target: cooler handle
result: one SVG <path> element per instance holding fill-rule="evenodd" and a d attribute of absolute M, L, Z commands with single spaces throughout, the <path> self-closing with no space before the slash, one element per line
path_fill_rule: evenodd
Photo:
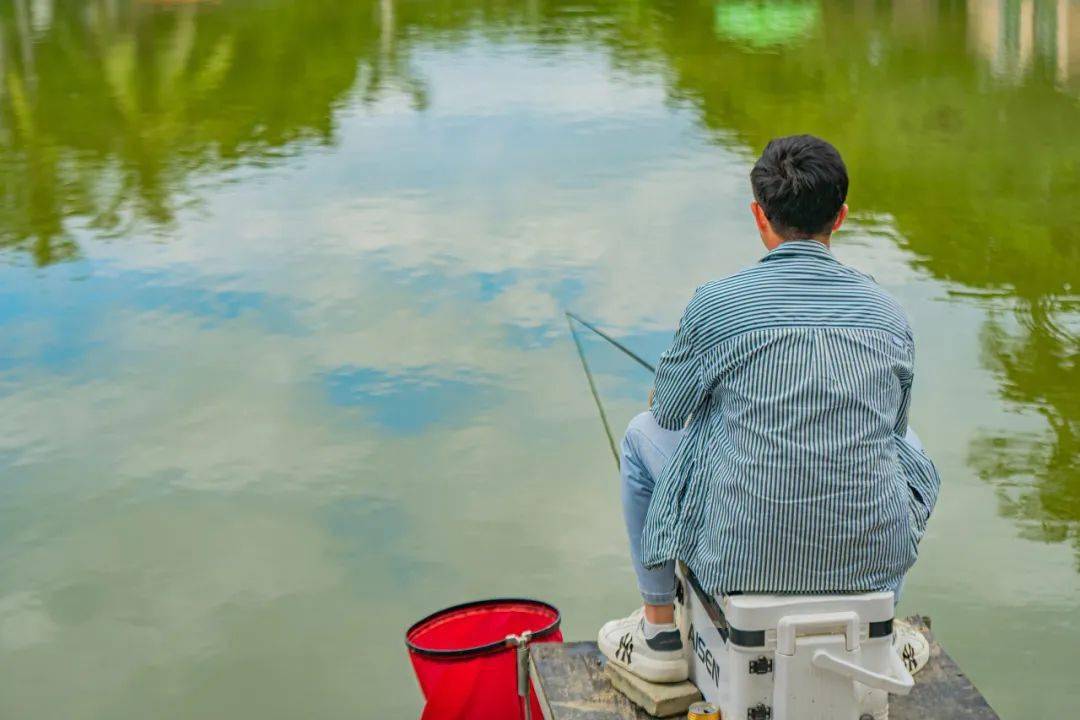
<path fill-rule="evenodd" d="M 843 611 L 841 612 L 803 614 L 785 616 L 777 623 L 777 652 L 784 655 L 795 655 L 797 638 L 802 635 L 831 634 L 840 631 L 844 634 L 846 649 L 850 652 L 858 649 L 860 641 L 860 622 L 858 614 L 853 611 Z"/>
<path fill-rule="evenodd" d="M 822 650 L 816 651 L 812 658 L 812 664 L 821 669 L 829 671 L 854 680 L 868 687 L 900 695 L 907 695 L 914 686 L 914 679 L 901 660 L 890 647 L 888 655 L 890 660 L 890 674 L 886 675 L 874 672 L 845 660 L 833 656 Z"/>

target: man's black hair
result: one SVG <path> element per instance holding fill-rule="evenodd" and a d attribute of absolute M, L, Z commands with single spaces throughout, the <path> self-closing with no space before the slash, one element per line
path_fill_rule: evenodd
<path fill-rule="evenodd" d="M 839 153 L 833 145 L 812 135 L 796 135 L 770 140 L 751 172 L 751 181 L 755 199 L 763 209 L 775 232 L 785 239 L 816 236 L 828 233 L 846 199 L 849 182 L 846 167 Z"/>

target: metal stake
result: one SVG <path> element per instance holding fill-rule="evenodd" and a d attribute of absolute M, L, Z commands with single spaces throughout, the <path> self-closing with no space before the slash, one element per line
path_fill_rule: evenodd
<path fill-rule="evenodd" d="M 531 720 L 531 708 L 529 666 L 529 644 L 532 638 L 532 631 L 526 631 L 520 635 L 509 635 L 504 639 L 507 645 L 516 648 L 517 681 L 517 693 L 523 704 L 523 720 Z"/>

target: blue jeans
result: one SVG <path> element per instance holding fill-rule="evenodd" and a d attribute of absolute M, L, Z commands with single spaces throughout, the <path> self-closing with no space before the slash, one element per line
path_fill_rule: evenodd
<path fill-rule="evenodd" d="M 648 508 L 653 494 L 655 483 L 682 437 L 683 431 L 671 431 L 661 428 L 650 411 L 645 411 L 632 419 L 622 440 L 620 467 L 623 512 L 629 538 L 631 558 L 637 578 L 639 590 L 646 604 L 661 605 L 673 603 L 675 596 L 674 563 L 670 561 L 659 567 L 648 569 L 642 563 L 642 533 Z"/>
<path fill-rule="evenodd" d="M 683 431 L 669 431 L 659 426 L 651 412 L 645 411 L 632 419 L 622 440 L 620 470 L 623 513 L 628 534 L 631 557 L 641 595 L 646 604 L 661 605 L 674 603 L 675 593 L 674 563 L 670 561 L 656 568 L 648 569 L 642 563 L 641 539 L 647 512 L 656 482 L 681 439 Z M 921 451 L 923 445 L 909 426 L 905 441 Z M 898 603 L 903 586 L 902 579 L 892 590 Z"/>

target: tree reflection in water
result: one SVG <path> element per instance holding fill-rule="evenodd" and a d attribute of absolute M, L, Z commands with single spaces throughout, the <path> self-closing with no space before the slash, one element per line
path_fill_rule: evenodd
<path fill-rule="evenodd" d="M 1017 316 L 1021 330 L 1011 332 L 999 318 L 991 319 L 984 329 L 983 338 L 987 361 L 1000 377 L 1002 395 L 1008 400 L 1037 410 L 1046 420 L 1049 429 L 1043 434 L 1007 435 L 986 435 L 972 447 L 970 463 L 982 477 L 998 486 L 1003 514 L 1018 521 L 1026 537 L 1054 542 L 1071 542 L 1076 549 L 1078 565 L 1080 571 L 1080 418 L 1078 410 L 1080 351 L 1075 333 L 1058 325 L 1060 318 L 1069 315 L 1074 318 L 1080 309 L 1074 300 L 1070 309 L 1064 301 L 1043 298 L 1030 302 L 1020 301 Z"/>
<path fill-rule="evenodd" d="M 0 246 L 28 251 L 39 266 L 75 257 L 78 250 L 70 232 L 74 220 L 108 237 L 129 234 L 141 223 L 153 231 L 170 227 L 178 207 L 190 198 L 188 182 L 193 172 L 227 170 L 241 164 L 262 165 L 294 152 L 293 143 L 333 143 L 333 109 L 350 90 L 370 101 L 389 83 L 399 83 L 422 107 L 425 89 L 412 75 L 379 23 L 374 21 L 370 4 L 312 0 L 203 6 L 187 3 L 174 7 L 106 0 L 55 3 L 51 25 L 35 34 L 26 22 L 26 0 L 0 8 L 0 68 L 5 92 L 0 93 L 0 168 Z M 392 11 L 376 19 L 392 22 Z"/>

